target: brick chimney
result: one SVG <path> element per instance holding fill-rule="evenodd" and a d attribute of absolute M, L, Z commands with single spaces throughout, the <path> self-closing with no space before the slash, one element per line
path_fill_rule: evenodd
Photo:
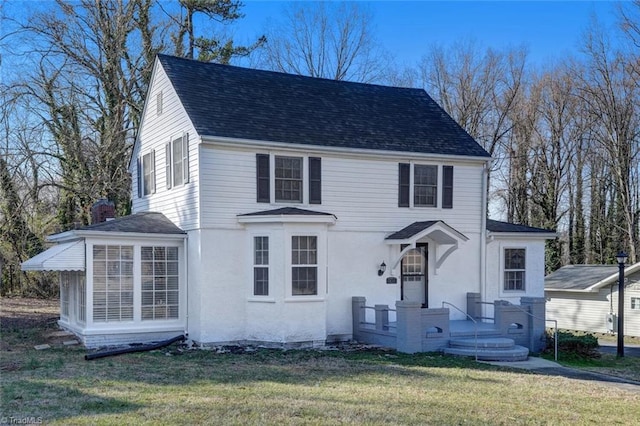
<path fill-rule="evenodd" d="M 91 223 L 94 224 L 104 222 L 110 219 L 115 218 L 115 207 L 114 203 L 108 200 L 103 198 L 94 203 L 91 208 Z"/>

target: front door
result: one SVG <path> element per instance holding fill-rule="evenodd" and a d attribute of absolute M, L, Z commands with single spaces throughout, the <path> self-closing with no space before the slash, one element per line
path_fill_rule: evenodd
<path fill-rule="evenodd" d="M 421 303 L 424 308 L 428 307 L 428 300 L 427 257 L 427 244 L 418 244 L 416 248 L 409 251 L 404 255 L 401 265 L 401 299 L 407 301 L 413 301 Z"/>

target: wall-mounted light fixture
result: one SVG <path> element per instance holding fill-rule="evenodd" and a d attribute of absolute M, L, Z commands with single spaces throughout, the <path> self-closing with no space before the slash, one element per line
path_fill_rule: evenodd
<path fill-rule="evenodd" d="M 386 265 L 384 261 L 380 264 L 378 271 L 378 276 L 382 276 L 386 270 Z"/>

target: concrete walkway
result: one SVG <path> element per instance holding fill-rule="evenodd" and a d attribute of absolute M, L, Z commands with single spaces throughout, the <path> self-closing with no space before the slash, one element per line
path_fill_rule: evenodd
<path fill-rule="evenodd" d="M 634 392 L 640 393 L 640 382 L 603 374 L 565 367 L 553 361 L 537 357 L 530 356 L 526 361 L 506 362 L 480 361 L 493 365 L 512 368 L 529 370 L 539 374 L 567 377 L 573 379 L 590 381 L 594 381 L 609 385 Z"/>

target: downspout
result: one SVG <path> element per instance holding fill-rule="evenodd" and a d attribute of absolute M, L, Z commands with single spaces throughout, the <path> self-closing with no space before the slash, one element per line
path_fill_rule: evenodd
<path fill-rule="evenodd" d="M 185 278 L 185 306 L 185 326 L 184 335 L 185 339 L 189 340 L 189 281 L 188 274 L 189 268 L 188 245 L 188 233 L 187 238 L 183 239 L 184 253 L 184 260 L 185 270 L 184 274 Z"/>
<path fill-rule="evenodd" d="M 487 194 L 488 190 L 487 185 L 490 160 L 484 163 L 481 176 L 482 184 L 481 220 L 480 245 L 480 269 L 479 273 L 480 295 L 480 301 L 486 301 L 487 294 L 486 281 L 486 263 L 487 227 L 487 216 L 488 196 Z M 482 305 L 482 315 L 486 318 L 486 305 Z"/>

